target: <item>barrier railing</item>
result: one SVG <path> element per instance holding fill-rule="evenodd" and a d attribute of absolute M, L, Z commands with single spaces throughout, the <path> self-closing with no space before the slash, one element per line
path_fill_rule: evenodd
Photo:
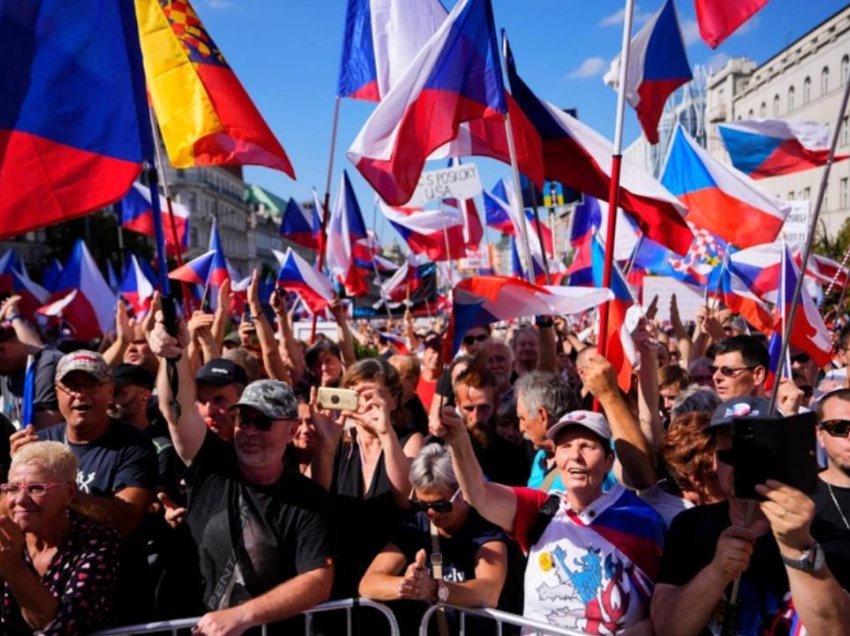
<path fill-rule="evenodd" d="M 427 636 L 429 623 L 435 612 L 442 608 L 452 609 L 459 614 L 460 629 L 459 636 L 466 636 L 466 616 L 470 615 L 490 619 L 496 622 L 496 636 L 503 636 L 503 625 L 507 624 L 524 628 L 534 634 L 539 635 L 564 636 L 584 636 L 583 633 L 534 620 L 499 610 L 484 608 L 468 608 L 439 604 L 429 608 L 423 615 L 419 628 L 419 636 Z M 481 631 L 476 628 L 476 636 Z"/>
<path fill-rule="evenodd" d="M 352 598 L 330 601 L 316 606 L 302 613 L 305 618 L 305 636 L 309 636 L 312 632 L 313 618 L 315 614 L 342 610 L 346 611 L 347 636 L 352 636 L 352 610 L 357 607 L 364 607 L 374 609 L 383 615 L 388 620 L 390 636 L 401 636 L 397 620 L 390 609 L 381 603 L 363 598 Z M 170 633 L 175 636 L 182 630 L 189 630 L 196 626 L 201 617 L 188 618 L 131 625 L 94 632 L 91 636 L 129 636 L 141 634 Z M 261 635 L 266 636 L 266 625 L 261 627 Z"/>

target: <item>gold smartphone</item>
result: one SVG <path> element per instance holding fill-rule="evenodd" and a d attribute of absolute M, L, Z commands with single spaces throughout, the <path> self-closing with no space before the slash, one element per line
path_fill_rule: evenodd
<path fill-rule="evenodd" d="M 320 408 L 326 410 L 337 410 L 356 411 L 358 407 L 359 397 L 356 391 L 349 389 L 345 389 L 325 387 L 319 387 L 317 394 L 317 403 Z"/>

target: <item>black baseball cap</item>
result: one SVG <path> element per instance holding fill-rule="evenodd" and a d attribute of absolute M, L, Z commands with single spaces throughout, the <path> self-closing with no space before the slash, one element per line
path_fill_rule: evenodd
<path fill-rule="evenodd" d="M 769 417 L 769 402 L 766 398 L 753 396 L 742 396 L 730 399 L 720 404 L 716 409 L 710 421 L 710 428 L 725 426 L 731 426 L 733 418 L 748 417 Z"/>
<path fill-rule="evenodd" d="M 240 365 L 230 360 L 223 358 L 216 358 L 202 366 L 196 373 L 195 379 L 197 383 L 202 384 L 220 387 L 235 383 L 246 385 L 248 384 L 248 378 L 245 369 Z"/>
<path fill-rule="evenodd" d="M 112 375 L 114 384 L 117 387 L 130 385 L 137 386 L 152 390 L 154 386 L 155 380 L 154 376 L 141 366 L 133 364 L 121 364 L 114 368 Z"/>

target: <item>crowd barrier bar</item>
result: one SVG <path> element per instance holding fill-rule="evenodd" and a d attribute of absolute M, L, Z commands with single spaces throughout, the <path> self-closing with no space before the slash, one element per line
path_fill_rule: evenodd
<path fill-rule="evenodd" d="M 390 636 L 400 636 L 400 630 L 396 619 L 391 610 L 384 604 L 364 598 L 353 598 L 325 602 L 302 613 L 305 618 L 305 636 L 311 633 L 314 614 L 342 610 L 346 610 L 347 635 L 352 636 L 352 610 L 356 607 L 369 607 L 383 614 L 389 623 L 390 631 Z M 197 624 L 201 617 L 188 618 L 139 624 L 126 626 L 94 632 L 91 636 L 131 636 L 137 634 L 148 634 L 168 632 L 176 636 L 180 630 L 191 629 Z M 266 636 L 266 626 L 262 625 L 261 634 Z"/>
<path fill-rule="evenodd" d="M 423 615 L 419 628 L 419 636 L 427 636 L 429 622 L 434 613 L 442 608 L 452 609 L 460 614 L 460 636 L 466 636 L 466 616 L 471 615 L 490 619 L 496 622 L 496 636 L 503 636 L 503 625 L 507 624 L 529 629 L 536 635 L 565 636 L 584 636 L 583 633 L 534 620 L 499 610 L 487 608 L 469 608 L 438 604 L 429 608 Z"/>

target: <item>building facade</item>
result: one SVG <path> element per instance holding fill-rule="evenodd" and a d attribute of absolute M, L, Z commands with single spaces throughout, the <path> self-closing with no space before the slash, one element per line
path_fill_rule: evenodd
<path fill-rule="evenodd" d="M 717 124 L 748 119 L 809 120 L 835 128 L 844 91 L 850 78 L 850 7 L 846 7 L 804 35 L 761 65 L 744 58 L 731 59 L 724 68 L 709 78 L 707 93 L 707 148 L 713 156 L 728 162 L 728 157 L 717 129 Z M 850 161 L 840 161 L 833 166 L 822 208 L 820 230 L 833 237 L 850 214 Z M 804 172 L 761 180 L 760 184 L 769 192 L 785 200 L 809 200 L 813 209 L 824 169 L 814 169 Z M 848 112 L 841 117 L 837 154 L 850 154 L 850 131 L 848 127 Z"/>

